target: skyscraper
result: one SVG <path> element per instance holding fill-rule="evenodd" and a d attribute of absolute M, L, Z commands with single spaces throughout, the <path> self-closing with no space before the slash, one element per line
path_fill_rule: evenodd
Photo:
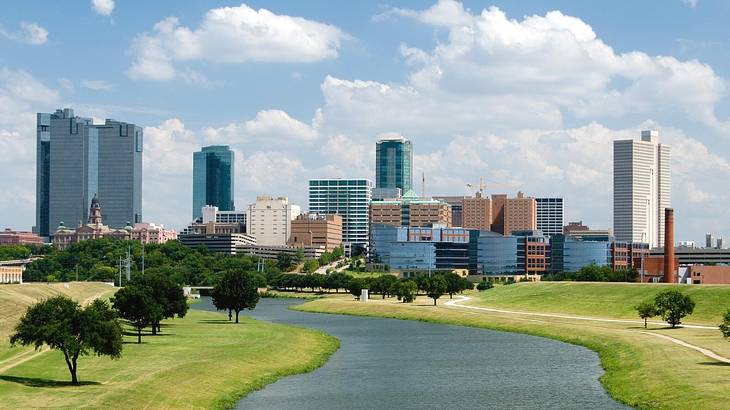
<path fill-rule="evenodd" d="M 544 235 L 549 236 L 557 235 L 563 233 L 564 205 L 562 197 L 551 197 L 549 198 L 535 198 L 537 205 L 537 229 L 543 232 Z"/>
<path fill-rule="evenodd" d="M 206 205 L 216 206 L 222 211 L 235 211 L 234 200 L 234 152 L 227 146 L 215 146 L 203 147 L 200 151 L 193 153 L 193 219 L 201 217 L 202 207 Z"/>
<path fill-rule="evenodd" d="M 287 197 L 282 197 L 274 198 L 270 196 L 258 196 L 255 203 L 249 204 L 247 208 L 247 233 L 253 235 L 256 239 L 257 245 L 270 246 L 284 246 L 289 239 L 291 232 L 291 221 L 297 217 L 300 213 L 300 207 L 297 205 L 290 204 Z"/>
<path fill-rule="evenodd" d="M 87 220 L 91 200 L 96 194 L 105 207 L 105 220 L 109 226 L 118 227 L 142 221 L 141 213 L 143 130 L 136 125 L 107 119 L 104 124 L 93 124 L 92 119 L 76 117 L 73 110 L 68 108 L 52 113 L 37 113 L 36 222 L 35 231 L 42 236 L 49 236 L 61 222 L 73 226 Z"/>
<path fill-rule="evenodd" d="M 381 138 L 376 144 L 376 189 L 390 190 L 399 189 L 402 194 L 412 189 L 412 147 L 411 142 L 402 136 L 390 136 Z"/>
<path fill-rule="evenodd" d="M 641 131 L 641 140 L 614 140 L 614 233 L 617 241 L 648 243 L 652 247 L 662 246 L 664 242 L 664 209 L 671 207 L 671 154 L 669 145 L 658 143 L 658 131 Z"/>
<path fill-rule="evenodd" d="M 309 212 L 320 214 L 339 214 L 342 218 L 342 239 L 346 249 L 366 248 L 369 238 L 369 208 L 372 192 L 372 182 L 367 179 L 314 179 L 309 181 Z"/>

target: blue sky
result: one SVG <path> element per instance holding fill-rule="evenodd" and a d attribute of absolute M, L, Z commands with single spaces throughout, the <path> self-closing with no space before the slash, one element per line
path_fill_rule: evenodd
<path fill-rule="evenodd" d="M 414 141 L 416 174 L 426 173 L 428 194 L 465 194 L 465 184 L 485 177 L 499 191 L 565 196 L 567 219 L 582 219 L 595 228 L 611 227 L 611 139 L 635 137 L 641 128 L 659 128 L 662 140 L 673 145 L 673 201 L 678 221 L 677 239 L 701 240 L 707 230 L 730 237 L 730 215 L 725 182 L 730 175 L 730 114 L 726 86 L 730 65 L 726 19 L 729 2 L 668 0 L 632 2 L 536 1 L 440 1 L 373 2 L 295 1 L 206 2 L 194 1 L 102 1 L 97 9 L 89 2 L 12 2 L 0 17 L 0 143 L 2 168 L 11 169 L 0 181 L 0 226 L 28 229 L 34 222 L 34 113 L 71 105 L 79 115 L 121 119 L 146 127 L 144 219 L 181 229 L 190 219 L 191 150 L 209 143 L 227 143 L 237 150 L 236 206 L 242 208 L 260 194 L 285 195 L 306 208 L 306 178 L 340 176 L 373 177 L 374 143 L 379 133 L 401 133 Z M 249 39 L 230 27 L 258 25 Z"/>

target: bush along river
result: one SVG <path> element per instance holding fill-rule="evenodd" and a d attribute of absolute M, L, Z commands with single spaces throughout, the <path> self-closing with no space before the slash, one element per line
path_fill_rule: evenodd
<path fill-rule="evenodd" d="M 461 409 L 589 409 L 616 409 L 625 407 L 608 396 L 598 380 L 602 372 L 597 354 L 585 348 L 534 336 L 472 328 L 402 320 L 300 312 L 287 309 L 303 301 L 292 299 L 261 299 L 255 310 L 242 312 L 256 319 L 322 330 L 340 339 L 341 347 L 324 366 L 310 373 L 286 377 L 242 399 L 238 404 L 237 409 Z M 203 297 L 194 309 L 215 310 L 209 297 Z"/>

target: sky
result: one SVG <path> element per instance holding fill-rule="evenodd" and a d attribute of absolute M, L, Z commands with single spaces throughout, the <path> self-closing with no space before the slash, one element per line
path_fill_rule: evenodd
<path fill-rule="evenodd" d="M 80 116 L 131 122 L 144 127 L 143 219 L 181 230 L 190 221 L 192 212 L 192 153 L 204 145 L 227 144 L 236 152 L 235 207 L 242 210 L 259 195 L 288 196 L 291 202 L 307 208 L 307 179 L 329 177 L 374 178 L 375 142 L 381 134 L 398 133 L 413 141 L 416 190 L 430 195 L 468 195 L 466 184 L 486 180 L 486 192 L 565 197 L 565 221 L 581 220 L 595 230 L 612 227 L 612 140 L 638 137 L 643 129 L 658 129 L 661 141 L 672 146 L 672 204 L 675 209 L 676 239 L 703 243 L 706 231 L 730 239 L 730 105 L 727 82 L 730 77 L 730 27 L 726 23 L 730 2 L 718 0 L 574 1 L 394 1 L 390 2 L 284 1 L 154 1 L 81 0 L 69 2 L 15 1 L 3 8 L 0 27 L 0 227 L 29 230 L 35 222 L 35 114 L 70 106 Z"/>

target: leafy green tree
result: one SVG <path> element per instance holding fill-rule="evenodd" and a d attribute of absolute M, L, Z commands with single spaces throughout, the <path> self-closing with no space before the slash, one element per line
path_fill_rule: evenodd
<path fill-rule="evenodd" d="M 374 279 L 371 283 L 371 292 L 381 294 L 383 300 L 384 299 L 392 294 L 391 290 L 395 284 L 399 282 L 395 276 L 389 274 L 385 274 Z"/>
<path fill-rule="evenodd" d="M 425 277 L 425 288 L 424 290 L 429 298 L 432 298 L 434 302 L 435 307 L 437 303 L 437 299 L 447 292 L 447 284 L 445 279 L 440 275 L 434 275 L 431 277 Z"/>
<path fill-rule="evenodd" d="M 728 309 L 724 314 L 723 318 L 723 322 L 719 325 L 719 328 L 723 335 L 723 336 L 727 338 L 730 337 L 730 309 Z"/>
<path fill-rule="evenodd" d="M 418 286 L 415 281 L 411 280 L 405 280 L 400 283 L 399 291 L 399 295 L 403 302 L 404 303 L 410 303 L 414 301 L 418 290 Z"/>
<path fill-rule="evenodd" d="M 646 329 L 648 324 L 648 319 L 657 315 L 657 308 L 653 301 L 644 301 L 635 307 L 638 313 L 639 317 L 643 319 L 645 327 Z"/>
<path fill-rule="evenodd" d="M 314 272 L 319 268 L 319 264 L 317 260 L 315 259 L 309 259 L 304 262 L 302 270 L 305 273 L 310 274 Z"/>
<path fill-rule="evenodd" d="M 661 316 L 663 320 L 670 324 L 673 329 L 680 323 L 682 318 L 693 313 L 695 305 L 695 303 L 690 296 L 684 294 L 677 290 L 670 289 L 661 292 L 656 295 L 654 301 L 657 311 L 657 315 Z"/>
<path fill-rule="evenodd" d="M 493 286 L 492 282 L 490 281 L 482 281 L 477 284 L 476 289 L 479 291 L 484 291 L 492 288 Z"/>
<path fill-rule="evenodd" d="M 31 256 L 32 252 L 30 247 L 23 245 L 0 245 L 0 260 L 4 261 L 7 260 L 25 259 Z"/>
<path fill-rule="evenodd" d="M 346 287 L 349 292 L 353 295 L 359 299 L 363 289 L 366 285 L 364 279 L 360 278 L 353 278 L 349 280 L 349 281 Z"/>
<path fill-rule="evenodd" d="M 137 344 L 141 343 L 141 335 L 142 331 L 146 326 L 151 325 L 162 317 L 162 307 L 156 303 L 152 295 L 152 290 L 148 287 L 135 284 L 130 284 L 117 291 L 112 300 L 113 307 L 119 312 L 119 316 L 128 321 L 137 330 Z"/>
<path fill-rule="evenodd" d="M 181 286 L 177 285 L 172 279 L 159 273 L 148 273 L 143 276 L 137 277 L 134 281 L 134 285 L 140 285 L 151 289 L 151 296 L 154 301 L 160 308 L 161 316 L 153 318 L 152 325 L 152 334 L 155 335 L 162 330 L 160 324 L 162 319 L 172 318 L 176 316 L 180 318 L 184 317 L 188 310 L 188 304 Z"/>
<path fill-rule="evenodd" d="M 448 272 L 442 276 L 446 283 L 446 293 L 448 293 L 450 298 L 453 298 L 453 293 L 458 293 L 466 289 L 466 283 L 464 283 L 464 278 L 453 272 Z"/>
<path fill-rule="evenodd" d="M 253 310 L 259 300 L 258 289 L 256 285 L 254 276 L 249 272 L 237 270 L 228 270 L 223 272 L 218 283 L 213 290 L 212 295 L 214 306 L 219 310 L 227 310 L 235 312 L 235 323 L 239 323 L 239 313 L 245 309 Z"/>
<path fill-rule="evenodd" d="M 121 357 L 122 347 L 122 330 L 115 313 L 106 302 L 98 299 L 82 309 L 78 303 L 65 296 L 55 296 L 30 306 L 15 328 L 10 338 L 11 345 L 33 345 L 37 350 L 45 344 L 52 349 L 61 351 L 64 355 L 65 360 L 71 376 L 72 384 L 78 384 L 77 369 L 77 361 L 78 357 L 93 353 L 99 356 L 105 355 L 115 359 Z"/>
<path fill-rule="evenodd" d="M 283 252 L 277 256 L 277 266 L 281 271 L 285 272 L 289 271 L 292 265 L 293 261 L 292 257 L 288 254 Z"/>

